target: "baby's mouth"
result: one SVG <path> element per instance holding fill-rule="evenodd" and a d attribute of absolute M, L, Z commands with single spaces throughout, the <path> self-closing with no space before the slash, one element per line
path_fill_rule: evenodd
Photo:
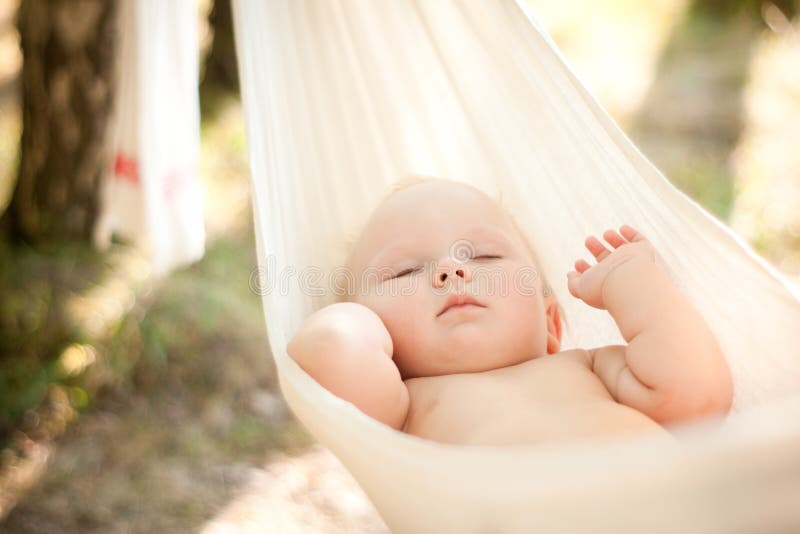
<path fill-rule="evenodd" d="M 452 309 L 452 310 L 468 307 L 478 307 L 485 308 L 486 306 L 482 304 L 472 296 L 464 294 L 451 294 L 447 299 L 444 306 L 437 315 L 437 318 Z"/>

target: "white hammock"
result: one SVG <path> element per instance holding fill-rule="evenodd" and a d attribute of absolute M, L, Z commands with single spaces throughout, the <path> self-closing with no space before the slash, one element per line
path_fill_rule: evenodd
<path fill-rule="evenodd" d="M 305 426 L 343 461 L 375 504 L 388 526 L 397 532 L 629 532 L 651 531 L 713 532 L 800 529 L 800 301 L 798 291 L 725 226 L 674 187 L 643 156 L 581 84 L 544 31 L 514 1 L 391 1 L 237 0 L 234 11 L 252 177 L 256 226 L 267 327 L 285 398 Z M 734 409 L 723 426 L 687 429 L 681 447 L 670 448 L 646 438 L 511 448 L 443 445 L 400 433 L 374 421 L 318 385 L 286 355 L 286 344 L 308 313 L 332 300 L 325 277 L 343 258 L 345 240 L 353 237 L 388 185 L 409 172 L 467 181 L 491 193 L 499 192 L 527 232 L 571 324 L 562 347 L 593 347 L 623 341 L 607 313 L 594 310 L 568 295 L 565 276 L 575 258 L 585 256 L 584 236 L 627 223 L 641 230 L 658 247 L 676 285 L 704 315 L 726 352 L 735 382 Z"/>

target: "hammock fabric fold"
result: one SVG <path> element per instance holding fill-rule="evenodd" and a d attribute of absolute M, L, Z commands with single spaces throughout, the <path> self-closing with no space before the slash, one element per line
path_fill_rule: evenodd
<path fill-rule="evenodd" d="M 707 532 L 800 529 L 800 323 L 800 293 L 732 231 L 676 188 L 644 157 L 579 81 L 555 46 L 522 5 L 511 1 L 474 2 L 394 0 L 389 2 L 286 0 L 237 0 L 233 7 L 245 110 L 264 309 L 272 352 L 286 399 L 303 424 L 348 466 L 393 532 L 668 531 Z M 462 180 L 501 197 L 528 234 L 570 322 L 563 347 L 594 347 L 623 341 L 608 313 L 592 309 L 568 295 L 565 274 L 582 254 L 584 236 L 627 223 L 643 231 L 659 250 L 674 283 L 705 317 L 726 352 L 735 382 L 734 408 L 727 420 L 684 429 L 680 447 L 669 447 L 650 440 L 612 440 L 514 448 L 453 446 L 424 441 L 381 425 L 323 389 L 286 355 L 285 345 L 309 313 L 333 300 L 328 275 L 342 262 L 346 246 L 389 185 L 410 172 Z"/>

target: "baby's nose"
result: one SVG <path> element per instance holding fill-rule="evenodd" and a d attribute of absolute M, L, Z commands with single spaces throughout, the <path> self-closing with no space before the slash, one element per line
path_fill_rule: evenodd
<path fill-rule="evenodd" d="M 461 278 L 465 278 L 464 270 L 463 268 L 459 268 L 452 271 L 452 273 Z M 447 281 L 446 280 L 449 275 L 447 272 L 444 272 L 439 274 L 439 278 L 441 282 Z"/>
<path fill-rule="evenodd" d="M 435 276 L 434 283 L 437 287 L 443 287 L 449 278 L 456 282 L 460 279 L 468 283 L 471 279 L 471 274 L 469 268 L 465 265 L 450 265 L 448 264 L 438 271 Z"/>

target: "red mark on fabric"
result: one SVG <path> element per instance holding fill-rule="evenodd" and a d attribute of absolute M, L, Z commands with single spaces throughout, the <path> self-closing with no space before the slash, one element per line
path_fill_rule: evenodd
<path fill-rule="evenodd" d="M 134 184 L 138 184 L 140 180 L 139 177 L 137 160 L 122 153 L 118 153 L 114 162 L 114 171 L 117 178 Z"/>

